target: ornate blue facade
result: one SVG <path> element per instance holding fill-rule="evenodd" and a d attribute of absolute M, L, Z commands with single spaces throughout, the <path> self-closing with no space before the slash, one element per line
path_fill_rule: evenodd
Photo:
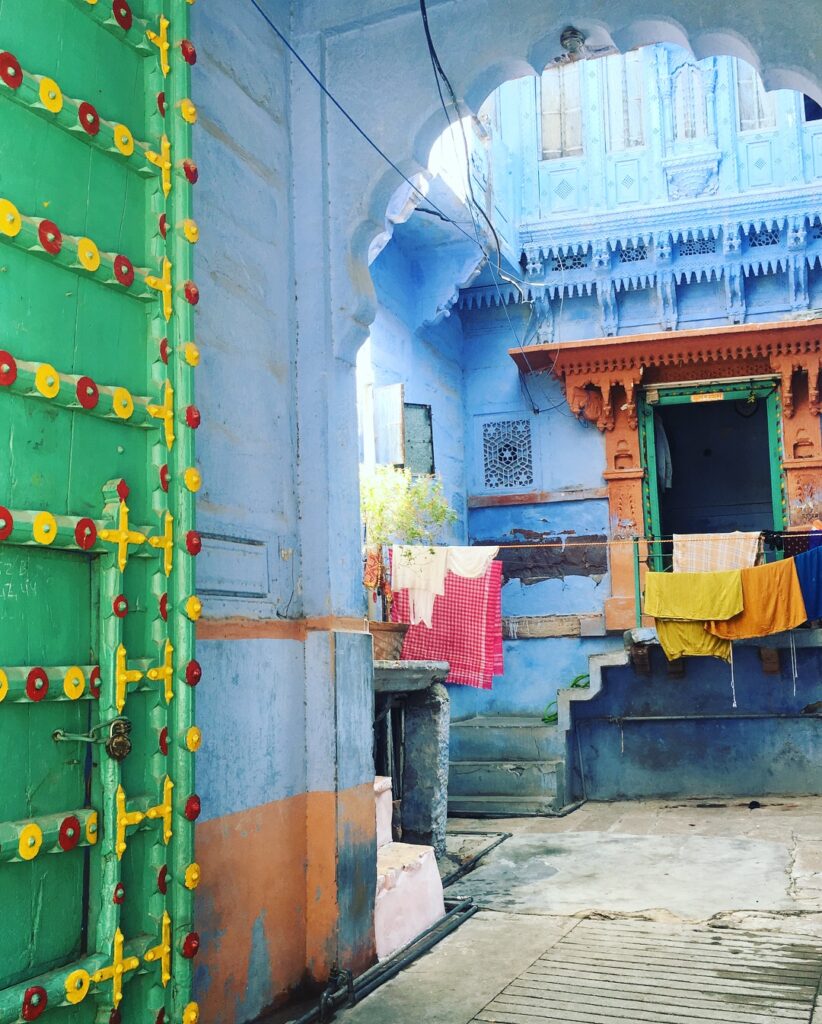
<path fill-rule="evenodd" d="M 765 93 L 752 68 L 731 58 L 711 58 L 698 62 L 678 48 L 663 45 L 545 70 L 542 80 L 522 79 L 505 84 L 486 103 L 484 153 L 475 148 L 474 177 L 486 189 L 486 206 L 502 215 L 510 258 L 518 260 L 530 287 L 527 298 L 537 302 L 540 340 L 616 335 L 704 322 L 733 323 L 795 315 L 822 305 L 822 194 L 822 121 L 818 107 L 800 94 L 787 91 Z M 573 69 L 578 81 L 579 107 L 560 109 L 563 120 L 580 120 L 580 153 L 546 159 L 543 135 L 553 130 L 541 108 L 547 99 L 544 83 Z M 463 308 L 513 301 L 515 291 L 489 282 L 462 292 Z M 578 297 L 595 297 L 596 317 L 578 317 L 566 306 Z"/>

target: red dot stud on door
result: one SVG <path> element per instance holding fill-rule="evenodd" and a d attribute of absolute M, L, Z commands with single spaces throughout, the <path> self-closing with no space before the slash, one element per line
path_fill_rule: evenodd
<path fill-rule="evenodd" d="M 45 670 L 40 667 L 35 667 L 28 673 L 25 690 L 30 700 L 37 702 L 41 701 L 47 696 L 49 689 L 49 679 Z"/>
<path fill-rule="evenodd" d="M 79 122 L 84 131 L 91 136 L 95 136 L 99 133 L 100 127 L 100 120 L 99 115 L 94 106 L 87 102 L 81 102 L 78 108 L 78 116 Z"/>
<path fill-rule="evenodd" d="M 62 850 L 69 851 L 75 848 L 79 841 L 81 834 L 81 826 L 78 818 L 74 815 L 70 815 L 61 822 L 58 834 L 58 843 Z"/>
<path fill-rule="evenodd" d="M 112 13 L 119 26 L 125 31 L 129 31 L 133 23 L 133 17 L 131 9 L 126 0 L 114 0 L 112 7 Z"/>
<path fill-rule="evenodd" d="M 45 219 L 40 222 L 38 229 L 38 238 L 41 245 L 46 252 L 52 255 L 56 255 L 61 251 L 62 245 L 62 235 L 57 225 L 49 220 Z"/>
<path fill-rule="evenodd" d="M 26 989 L 24 995 L 20 1015 L 23 1021 L 33 1021 L 40 1017 L 47 1007 L 48 1003 L 48 998 L 46 990 L 40 986 L 33 986 Z"/>
<path fill-rule="evenodd" d="M 16 90 L 21 86 L 23 79 L 22 69 L 16 57 L 11 52 L 4 51 L 0 53 L 0 79 L 10 88 Z"/>
<path fill-rule="evenodd" d="M 128 258 L 118 253 L 114 260 L 113 267 L 115 277 L 120 284 L 125 287 L 129 287 L 133 284 L 135 275 L 133 264 Z"/>
<path fill-rule="evenodd" d="M 14 521 L 13 516 L 10 510 L 4 506 L 0 506 L 0 541 L 7 540 L 14 528 Z"/>
<path fill-rule="evenodd" d="M 83 376 L 78 379 L 76 386 L 76 393 L 78 402 L 83 409 L 90 410 L 96 407 L 99 401 L 99 390 L 95 382 L 87 376 Z"/>
<path fill-rule="evenodd" d="M 15 360 L 10 353 L 4 350 L 0 350 L 0 385 L 5 386 L 11 386 L 17 378 L 17 365 Z"/>

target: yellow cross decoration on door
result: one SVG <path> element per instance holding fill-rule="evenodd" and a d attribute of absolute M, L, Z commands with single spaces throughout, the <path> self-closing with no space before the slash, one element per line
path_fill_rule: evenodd
<path fill-rule="evenodd" d="M 112 964 L 97 971 L 92 976 L 93 982 L 97 984 L 103 981 L 112 980 L 112 1005 L 116 1010 L 122 999 L 122 982 L 124 973 L 137 969 L 141 963 L 138 957 L 123 957 L 124 936 L 118 927 L 115 933 L 113 944 Z"/>
<path fill-rule="evenodd" d="M 117 546 L 118 557 L 117 564 L 121 572 L 125 571 L 129 554 L 129 546 L 137 546 L 143 544 L 147 539 L 145 534 L 129 528 L 129 509 L 126 503 L 121 501 L 119 508 L 117 529 L 104 529 L 100 531 L 99 535 L 102 540 Z"/>
<path fill-rule="evenodd" d="M 159 959 L 161 967 L 161 979 L 162 987 L 166 986 L 171 977 L 171 920 L 168 912 L 164 910 L 162 920 L 160 944 L 145 950 L 144 961 L 151 963 Z"/>

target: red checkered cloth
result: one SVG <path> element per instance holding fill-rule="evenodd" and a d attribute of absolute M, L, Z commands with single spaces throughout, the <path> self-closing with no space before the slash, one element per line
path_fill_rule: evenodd
<path fill-rule="evenodd" d="M 446 576 L 444 595 L 435 597 L 431 629 L 421 623 L 410 627 L 403 642 L 402 655 L 404 660 L 447 661 L 451 667 L 446 682 L 486 689 L 492 688 L 492 676 L 503 674 L 503 649 L 501 603 L 502 562 L 493 560 L 484 576 L 472 579 L 463 578 L 449 571 Z M 410 622 L 408 594 L 405 590 L 395 592 L 391 615 L 393 621 Z"/>

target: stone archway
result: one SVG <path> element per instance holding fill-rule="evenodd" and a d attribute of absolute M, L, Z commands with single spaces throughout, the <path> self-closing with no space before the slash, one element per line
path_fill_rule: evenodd
<path fill-rule="evenodd" d="M 308 81 L 296 81 L 292 95 L 294 124 L 318 126 L 294 150 L 294 221 L 303 228 L 296 238 L 297 325 L 308 363 L 323 365 L 320 377 L 301 385 L 301 448 L 323 456 L 303 472 L 303 490 L 311 499 L 310 539 L 306 544 L 306 610 L 312 612 L 359 613 L 360 602 L 355 583 L 359 558 L 356 496 L 357 446 L 354 359 L 375 314 L 375 296 L 368 269 L 369 246 L 384 229 L 385 211 L 398 184 L 398 174 L 353 134 L 353 130 Z M 670 0 L 649 11 L 642 0 L 582 0 L 548 10 L 542 0 L 429 0 L 429 17 L 438 48 L 456 90 L 473 110 L 504 80 L 535 73 L 562 53 L 560 34 L 573 23 L 596 44 L 624 49 L 666 41 L 690 48 L 698 58 L 718 53 L 739 56 L 758 67 L 768 88 L 795 88 L 822 101 L 822 85 L 813 51 L 813 40 L 822 39 L 822 32 L 810 6 L 795 3 L 790 32 L 785 32 L 785 6 L 722 2 L 709 10 L 694 0 Z M 347 0 L 339 4 L 305 4 L 295 18 L 294 37 L 305 60 L 321 71 L 331 91 L 409 178 L 423 173 L 432 144 L 444 127 L 416 3 L 396 6 L 374 0 L 364 5 Z M 379 68 L 379 88 L 364 75 L 364 68 Z"/>

